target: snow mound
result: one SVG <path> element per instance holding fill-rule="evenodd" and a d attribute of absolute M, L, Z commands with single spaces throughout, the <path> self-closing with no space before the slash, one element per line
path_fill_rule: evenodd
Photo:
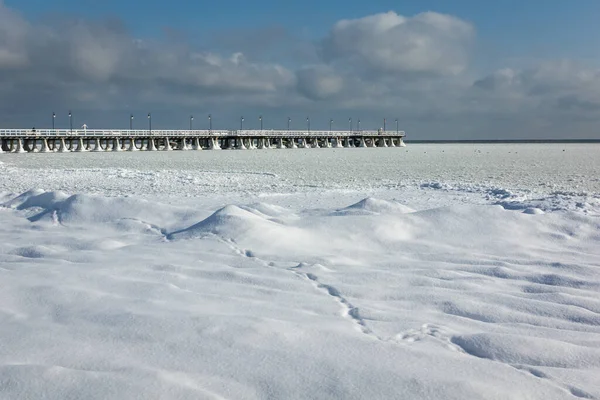
<path fill-rule="evenodd" d="M 291 214 L 289 210 L 284 207 L 279 206 L 267 203 L 261 203 L 257 203 L 251 204 L 244 208 L 249 211 L 256 213 L 259 213 L 265 216 L 271 217 L 275 217 L 290 216 Z"/>
<path fill-rule="evenodd" d="M 336 215 L 361 214 L 402 214 L 415 212 L 415 210 L 395 201 L 390 201 L 369 197 L 368 197 L 352 205 L 337 211 Z"/>
<path fill-rule="evenodd" d="M 146 201 L 127 198 L 113 198 L 78 194 L 70 196 L 62 192 L 46 192 L 42 190 L 31 190 L 16 197 L 4 203 L 3 206 L 19 210 L 38 211 L 28 218 L 33 221 L 57 218 L 61 223 L 74 224 L 106 223 L 118 220 L 120 218 L 133 218 L 148 214 L 150 204 Z"/>
<path fill-rule="evenodd" d="M 9 200 L 2 204 L 3 207 L 12 208 L 19 210 L 23 210 L 31 208 L 50 209 L 57 206 L 57 204 L 67 199 L 70 196 L 60 191 L 47 192 L 41 189 L 32 189 Z"/>
<path fill-rule="evenodd" d="M 48 246 L 25 246 L 23 247 L 19 247 L 10 252 L 11 254 L 26 258 L 36 259 L 40 259 L 50 257 L 56 253 L 56 250 Z"/>
<path fill-rule="evenodd" d="M 503 362 L 509 364 L 522 364 L 533 366 L 560 368 L 589 368 L 600 367 L 600 349 L 591 347 L 577 345 L 562 341 L 558 341 L 545 338 L 482 333 L 481 334 L 458 336 L 451 338 L 452 342 L 460 347 L 467 353 L 477 357 Z"/>
<path fill-rule="evenodd" d="M 172 233 L 168 235 L 168 239 L 177 239 L 202 237 L 208 234 L 215 234 L 220 236 L 233 237 L 247 236 L 249 234 L 255 234 L 258 236 L 267 232 L 279 229 L 285 229 L 280 224 L 247 209 L 234 205 L 228 205 L 215 212 L 207 218 L 187 228 Z"/>
<path fill-rule="evenodd" d="M 538 215 L 545 214 L 545 212 L 539 208 L 531 207 L 532 208 L 528 208 L 523 211 L 524 214 Z"/>
<path fill-rule="evenodd" d="M 16 196 L 10 196 L 0 206 L 17 210 L 31 222 L 49 222 L 66 226 L 76 226 L 89 228 L 102 226 L 109 227 L 122 231 L 151 231 L 159 234 L 169 229 L 179 229 L 185 226 L 189 219 L 198 218 L 201 213 L 187 208 L 176 207 L 142 199 L 127 197 L 108 197 L 95 195 L 81 194 L 70 195 L 60 191 L 47 192 L 42 190 L 35 189 Z"/>

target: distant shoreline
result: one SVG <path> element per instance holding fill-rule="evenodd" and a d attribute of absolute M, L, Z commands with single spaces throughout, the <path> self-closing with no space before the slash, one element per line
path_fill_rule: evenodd
<path fill-rule="evenodd" d="M 554 140 L 550 139 L 512 140 L 412 140 L 404 138 L 404 142 L 408 144 L 571 144 L 600 143 L 600 139 L 558 139 Z"/>

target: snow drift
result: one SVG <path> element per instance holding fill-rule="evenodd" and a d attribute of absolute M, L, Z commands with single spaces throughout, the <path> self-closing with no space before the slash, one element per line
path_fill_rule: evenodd
<path fill-rule="evenodd" d="M 582 213 L 510 211 L 499 205 L 455 205 L 414 210 L 394 201 L 372 198 L 327 208 L 310 201 L 296 210 L 267 202 L 237 203 L 221 207 L 171 204 L 128 197 L 108 197 L 37 190 L 5 197 L 0 211 L 0 315 L 0 398 L 219 398 L 256 399 L 260 398 L 409 399 L 600 398 L 600 297 L 600 220 Z"/>

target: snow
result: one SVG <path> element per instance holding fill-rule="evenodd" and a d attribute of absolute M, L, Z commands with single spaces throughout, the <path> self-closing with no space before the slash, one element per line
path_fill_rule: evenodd
<path fill-rule="evenodd" d="M 0 398 L 245 399 L 432 399 L 541 399 L 600 398 L 600 182 L 596 176 L 600 163 L 598 145 L 413 145 L 404 149 L 348 149 L 143 153 L 1 154 L 0 160 Z"/>

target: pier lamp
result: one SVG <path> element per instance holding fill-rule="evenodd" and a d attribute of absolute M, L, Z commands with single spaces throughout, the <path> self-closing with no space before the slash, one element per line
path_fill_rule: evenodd
<path fill-rule="evenodd" d="M 132 131 L 132 126 L 134 117 L 132 113 L 130 116 L 130 131 Z"/>
<path fill-rule="evenodd" d="M 360 133 L 360 117 L 357 121 L 357 129 Z"/>
<path fill-rule="evenodd" d="M 329 129 L 330 133 L 332 131 L 332 127 L 333 119 L 330 119 L 329 124 Z"/>
<path fill-rule="evenodd" d="M 395 119 L 396 125 L 396 132 L 397 134 L 399 133 L 399 129 L 398 120 L 397 118 Z"/>
<path fill-rule="evenodd" d="M 307 122 L 307 127 L 309 134 L 310 132 L 310 118 L 308 117 L 306 118 Z"/>
<path fill-rule="evenodd" d="M 70 127 L 71 134 L 73 130 L 72 117 L 72 113 L 73 112 L 69 111 L 69 115 Z"/>
<path fill-rule="evenodd" d="M 212 131 L 212 119 L 211 114 L 208 115 L 209 127 L 209 131 Z"/>
<path fill-rule="evenodd" d="M 55 121 L 56 115 L 53 111 L 52 116 L 52 128 L 54 131 L 55 127 Z"/>
<path fill-rule="evenodd" d="M 288 116 L 287 130 L 289 131 L 290 129 L 291 118 L 289 117 Z"/>
<path fill-rule="evenodd" d="M 349 121 L 350 132 L 354 131 L 353 130 L 352 118 L 350 116 Z"/>
<path fill-rule="evenodd" d="M 192 130 L 192 126 L 194 117 L 192 116 L 190 116 L 190 131 Z"/>
<path fill-rule="evenodd" d="M 151 117 L 151 113 L 148 113 L 148 114 L 147 118 L 148 116 L 149 130 L 150 135 L 152 132 L 152 124 L 151 126 L 152 121 Z"/>
<path fill-rule="evenodd" d="M 263 120 L 262 116 L 259 116 L 260 125 L 260 129 L 262 132 L 263 128 Z"/>
<path fill-rule="evenodd" d="M 384 118 L 383 121 L 383 130 L 385 133 L 386 129 L 386 118 Z"/>
<path fill-rule="evenodd" d="M 243 115 L 240 119 L 240 130 L 243 130 L 243 125 L 244 119 Z"/>

